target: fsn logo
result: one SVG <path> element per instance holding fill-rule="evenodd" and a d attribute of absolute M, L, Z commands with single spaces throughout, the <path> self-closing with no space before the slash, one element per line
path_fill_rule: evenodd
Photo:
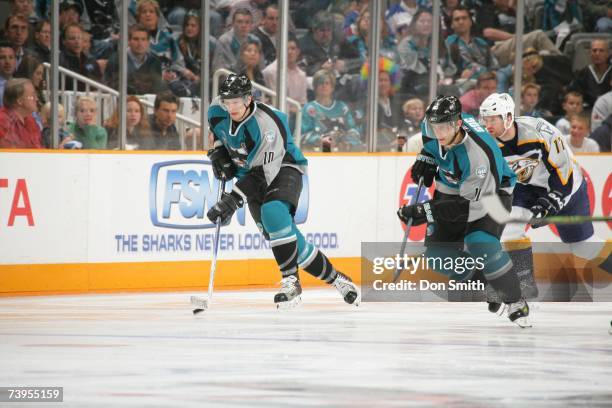
<path fill-rule="evenodd" d="M 216 203 L 220 182 L 214 177 L 210 161 L 206 160 L 181 160 L 157 163 L 152 166 L 150 181 L 149 200 L 150 217 L 152 224 L 158 227 L 180 229 L 198 229 L 213 228 L 214 226 L 206 216 L 207 211 Z M 304 185 L 295 216 L 295 222 L 299 224 L 306 221 L 308 213 L 309 190 L 307 177 L 303 177 L 303 185 Z M 236 212 L 237 222 L 244 226 L 246 213 L 245 206 Z M 226 184 L 226 191 L 230 192 L 233 184 L 230 182 Z"/>

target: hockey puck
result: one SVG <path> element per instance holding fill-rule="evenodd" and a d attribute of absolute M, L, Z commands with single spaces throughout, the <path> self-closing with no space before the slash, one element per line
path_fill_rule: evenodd
<path fill-rule="evenodd" d="M 193 312 L 194 316 L 195 315 L 199 313 L 204 311 L 206 309 L 194 309 Z"/>

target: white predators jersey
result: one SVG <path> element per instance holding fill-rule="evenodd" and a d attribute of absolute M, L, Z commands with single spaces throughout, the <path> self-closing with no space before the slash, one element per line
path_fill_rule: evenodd
<path fill-rule="evenodd" d="M 523 116 L 515 118 L 515 124 L 517 131 L 517 136 L 509 141 L 499 143 L 502 152 L 509 165 L 516 174 L 518 183 L 557 191 L 564 197 L 564 204 L 566 204 L 581 185 L 583 178 L 581 170 L 564 138 L 558 129 L 543 119 Z"/>

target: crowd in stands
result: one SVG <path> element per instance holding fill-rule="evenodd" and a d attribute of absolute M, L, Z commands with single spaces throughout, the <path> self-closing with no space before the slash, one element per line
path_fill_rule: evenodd
<path fill-rule="evenodd" d="M 420 151 L 420 126 L 429 97 L 429 72 L 437 74 L 438 93 L 459 96 L 465 112 L 477 115 L 480 103 L 493 92 L 520 93 L 521 114 L 543 118 L 559 128 L 575 152 L 610 151 L 612 132 L 612 68 L 609 63 L 612 40 L 612 3 L 608 0 L 527 0 L 522 61 L 522 89 L 513 89 L 516 34 L 516 0 L 442 0 L 438 65 L 432 68 L 431 56 L 433 21 L 432 0 L 384 0 L 380 23 L 380 52 L 378 88 L 378 151 Z M 211 0 L 208 25 L 211 33 L 209 55 L 201 55 L 200 0 L 129 0 L 127 143 L 131 148 L 170 150 L 184 148 L 175 121 L 181 98 L 199 98 L 201 82 L 210 87 L 212 78 L 201 78 L 202 63 L 209 64 L 211 73 L 222 68 L 247 75 L 252 81 L 275 90 L 278 70 L 279 10 L 275 0 Z M 291 0 L 287 60 L 287 95 L 302 104 L 301 145 L 306 151 L 365 151 L 366 145 L 367 84 L 370 77 L 369 50 L 371 13 L 368 0 Z M 0 147 L 53 147 L 49 126 L 50 111 L 44 63 L 50 63 L 51 48 L 50 0 L 11 0 L 11 10 L 0 33 Z M 114 89 L 119 87 L 119 0 L 60 0 L 60 66 Z M 59 146 L 64 148 L 119 149 L 118 111 L 104 117 L 96 99 L 81 94 L 71 105 L 62 107 L 60 116 L 72 118 L 60 127 Z M 63 90 L 82 93 L 87 88 L 83 82 L 67 77 Z M 155 94 L 155 102 L 151 116 L 139 96 Z M 255 90 L 255 99 L 274 104 L 274 98 Z M 296 108 L 291 107 L 290 120 L 295 123 Z M 579 49 L 588 40 L 588 51 Z"/>

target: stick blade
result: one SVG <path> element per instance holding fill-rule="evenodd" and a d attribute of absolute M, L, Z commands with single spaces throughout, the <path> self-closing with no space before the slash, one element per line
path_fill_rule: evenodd
<path fill-rule="evenodd" d="M 194 307 L 193 312 L 194 315 L 202 312 L 208 309 L 208 301 L 205 299 L 195 296 L 191 296 L 190 301 L 192 306 Z"/>
<path fill-rule="evenodd" d="M 500 224 L 505 224 L 512 220 L 511 214 L 504 206 L 497 194 L 488 195 L 482 196 L 480 201 L 482 202 L 484 208 L 493 220 Z"/>

